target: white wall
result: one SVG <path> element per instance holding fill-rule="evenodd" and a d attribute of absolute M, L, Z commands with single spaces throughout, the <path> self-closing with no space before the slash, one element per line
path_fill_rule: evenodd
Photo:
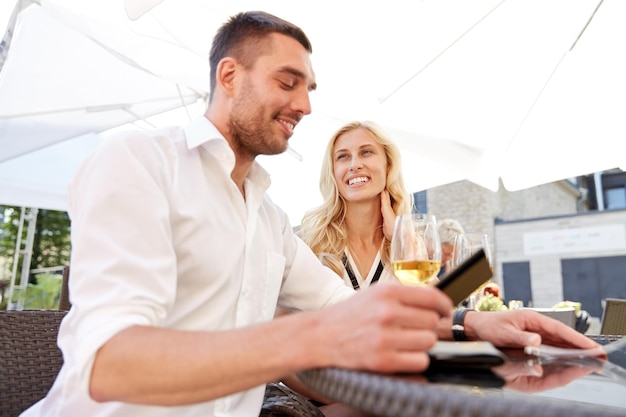
<path fill-rule="evenodd" d="M 502 263 L 528 261 L 530 262 L 532 298 L 535 307 L 549 307 L 563 300 L 563 293 L 561 267 L 561 258 L 582 258 L 626 255 L 626 210 L 615 210 L 557 217 L 495 224 L 496 252 L 496 266 L 497 276 L 502 277 Z"/>

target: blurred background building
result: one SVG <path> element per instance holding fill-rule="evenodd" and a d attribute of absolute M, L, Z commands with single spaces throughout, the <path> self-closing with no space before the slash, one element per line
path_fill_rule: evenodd
<path fill-rule="evenodd" d="M 626 298 L 626 172 L 617 169 L 547 184 L 516 192 L 508 192 L 502 187 L 496 193 L 467 181 L 462 181 L 434 188 L 415 194 L 417 210 L 433 213 L 439 218 L 451 217 L 459 220 L 466 230 L 487 233 L 492 239 L 494 262 L 494 281 L 501 285 L 505 300 L 518 299 L 536 307 L 550 307 L 563 300 L 579 301 L 592 316 L 600 317 L 602 313 L 602 300 L 607 297 Z"/>

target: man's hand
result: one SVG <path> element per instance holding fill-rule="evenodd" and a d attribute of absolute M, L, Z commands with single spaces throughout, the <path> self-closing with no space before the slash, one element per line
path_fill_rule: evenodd
<path fill-rule="evenodd" d="M 513 347 L 536 346 L 543 343 L 552 346 L 587 349 L 599 347 L 597 343 L 568 326 L 554 319 L 532 310 L 522 309 L 518 310 L 485 312 L 469 312 L 465 318 L 465 332 L 468 338 L 489 341 L 499 347 Z"/>
<path fill-rule="evenodd" d="M 360 291 L 348 300 L 317 312 L 321 315 L 319 326 L 321 342 L 319 346 L 321 358 L 328 358 L 324 366 L 336 366 L 351 369 L 365 369 L 384 372 L 405 371 L 423 371 L 428 367 L 429 361 L 427 352 L 437 341 L 436 327 L 442 317 L 450 316 L 453 308 L 450 299 L 434 287 L 413 287 L 390 283 L 380 283 Z"/>

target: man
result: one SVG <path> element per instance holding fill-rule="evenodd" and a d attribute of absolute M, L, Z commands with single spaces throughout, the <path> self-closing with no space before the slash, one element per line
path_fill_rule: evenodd
<path fill-rule="evenodd" d="M 72 252 L 70 291 L 73 306 L 60 328 L 59 341 L 65 363 L 47 397 L 22 415 L 27 416 L 255 416 L 260 411 L 265 383 L 302 369 L 327 366 L 384 371 L 421 371 L 429 365 L 426 352 L 439 337 L 451 338 L 451 300 L 434 288 L 409 288 L 398 285 L 386 285 L 356 294 L 319 262 L 305 244 L 295 236 L 285 215 L 265 195 L 270 178 L 255 161 L 256 155 L 282 153 L 299 120 L 311 111 L 308 94 L 316 85 L 310 60 L 311 46 L 303 32 L 292 24 L 260 11 L 235 15 L 218 31 L 210 54 L 212 97 L 205 115 L 184 129 L 172 128 L 150 133 L 128 133 L 107 142 L 82 166 L 71 186 Z M 470 313 L 467 324 L 468 336 L 481 337 L 480 327 L 487 324 L 494 340 L 505 344 L 539 344 L 539 335 L 519 331 L 514 319 L 504 319 L 495 327 L 491 318 Z M 583 346 L 593 343 L 572 331 L 556 338 L 562 343 Z M 548 331 L 563 330 L 550 322 L 530 315 L 523 323 Z M 277 303 L 287 309 L 305 311 L 272 320 Z"/>

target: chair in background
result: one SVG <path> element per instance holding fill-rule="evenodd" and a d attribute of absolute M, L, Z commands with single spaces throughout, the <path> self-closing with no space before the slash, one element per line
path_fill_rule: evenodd
<path fill-rule="evenodd" d="M 626 335 L 626 299 L 607 298 L 605 301 L 605 306 L 602 317 L 600 333 L 604 335 Z"/>
<path fill-rule="evenodd" d="M 2 375 L 0 379 L 0 416 L 16 416 L 46 395 L 58 373 L 63 362 L 63 357 L 57 345 L 57 335 L 60 322 L 68 311 L 46 310 L 26 310 L 22 311 L 0 311 L 0 371 Z"/>
<path fill-rule="evenodd" d="M 59 310 L 42 310 L 0 311 L 0 395 L 0 417 L 15 417 L 44 397 L 48 392 L 61 368 L 63 360 L 62 354 L 57 344 L 58 329 L 62 320 L 70 308 L 68 285 L 69 277 L 69 266 L 64 268 L 62 288 L 59 303 Z M 260 417 L 322 417 L 323 413 L 304 397 L 281 384 L 268 384 Z"/>
<path fill-rule="evenodd" d="M 62 355 L 57 343 L 58 327 L 70 308 L 68 284 L 69 278 L 69 265 L 63 269 L 63 276 L 58 310 L 42 310 L 0 311 L 0 372 L 2 376 L 0 380 L 0 416 L 16 416 L 46 395 L 58 373 L 63 363 Z"/>

